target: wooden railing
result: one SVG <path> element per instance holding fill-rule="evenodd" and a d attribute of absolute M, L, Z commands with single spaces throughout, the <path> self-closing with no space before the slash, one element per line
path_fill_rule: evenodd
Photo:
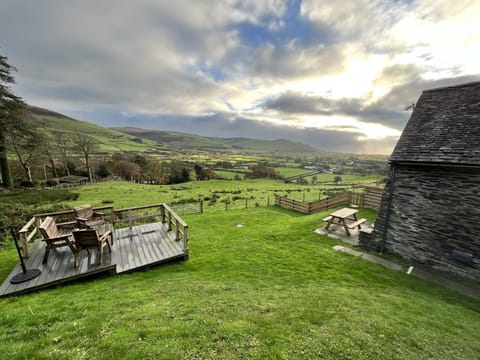
<path fill-rule="evenodd" d="M 175 231 L 175 241 L 182 241 L 184 251 L 188 251 L 188 225 L 166 204 L 160 203 L 162 204 L 157 204 L 126 208 L 113 210 L 112 221 L 112 225 L 123 223 L 127 223 L 127 226 L 131 228 L 135 222 L 154 219 L 160 216 L 162 223 L 167 223 L 168 231 Z M 155 210 L 152 212 L 147 210 Z"/>
<path fill-rule="evenodd" d="M 174 231 L 176 241 L 183 241 L 184 252 L 188 250 L 188 226 L 167 204 L 155 204 L 149 205 L 119 209 L 115 209 L 111 206 L 92 207 L 94 211 L 101 211 L 105 213 L 105 219 L 111 222 L 114 227 L 117 223 L 120 227 L 122 223 L 126 223 L 128 227 L 132 227 L 134 223 L 159 217 L 163 223 L 166 223 L 169 231 Z M 51 216 L 55 218 L 59 226 L 69 225 L 74 227 L 76 223 L 74 209 L 63 211 L 37 214 L 28 221 L 19 232 L 23 257 L 29 257 L 28 243 L 37 237 L 40 224 L 47 216 Z"/>
<path fill-rule="evenodd" d="M 39 232 L 38 230 L 42 221 L 48 216 L 54 217 L 58 223 L 59 226 L 64 225 L 72 225 L 76 223 L 75 218 L 75 212 L 72 208 L 71 210 L 67 210 L 55 212 L 43 213 L 34 215 L 21 229 L 19 232 L 19 234 L 23 257 L 29 257 L 29 253 L 28 244 L 31 240 L 35 238 Z M 110 214 L 106 214 L 107 220 L 112 217 L 113 206 L 101 206 L 99 207 L 94 207 L 93 210 L 96 211 L 101 211 L 110 210 Z"/>

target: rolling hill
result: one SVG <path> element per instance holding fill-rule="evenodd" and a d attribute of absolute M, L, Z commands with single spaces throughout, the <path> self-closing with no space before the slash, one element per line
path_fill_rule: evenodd
<path fill-rule="evenodd" d="M 271 140 L 263 140 L 247 138 L 223 138 L 205 137 L 197 135 L 175 132 L 143 129 L 128 127 L 120 127 L 112 129 L 134 136 L 146 139 L 154 140 L 160 143 L 168 145 L 173 148 L 192 149 L 211 151 L 221 151 L 263 153 L 279 153 L 302 154 L 309 154 L 318 153 L 320 150 L 308 145 L 283 139 Z"/>
<path fill-rule="evenodd" d="M 53 111 L 29 105 L 30 120 L 34 126 L 43 130 L 48 134 L 54 131 L 68 132 L 90 136 L 97 140 L 99 152 L 132 151 L 142 152 L 155 150 L 196 150 L 217 152 L 244 153 L 257 153 L 312 154 L 320 152 L 320 150 L 304 144 L 283 139 L 273 140 L 264 140 L 245 138 L 221 138 L 205 137 L 197 135 L 177 132 L 141 129 L 130 127 L 107 128 L 88 122 L 75 119 Z"/>
<path fill-rule="evenodd" d="M 41 129 L 47 133 L 58 131 L 75 133 L 90 136 L 98 141 L 98 151 L 103 152 L 128 151 L 146 151 L 154 147 L 158 146 L 157 142 L 147 139 L 143 139 L 107 128 L 91 123 L 74 119 L 59 113 L 33 106 L 29 106 L 28 110 L 30 115 L 30 120 L 34 126 Z"/>

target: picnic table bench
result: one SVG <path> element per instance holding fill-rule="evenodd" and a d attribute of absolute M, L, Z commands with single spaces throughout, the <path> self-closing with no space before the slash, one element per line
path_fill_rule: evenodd
<path fill-rule="evenodd" d="M 347 208 L 343 208 L 332 213 L 328 216 L 323 219 L 322 220 L 327 222 L 326 229 L 328 230 L 331 225 L 334 224 L 343 226 L 347 235 L 350 236 L 350 232 L 349 229 L 353 229 L 357 226 L 361 230 L 361 225 L 368 220 L 363 218 L 358 219 L 356 214 L 358 213 L 358 209 Z"/>

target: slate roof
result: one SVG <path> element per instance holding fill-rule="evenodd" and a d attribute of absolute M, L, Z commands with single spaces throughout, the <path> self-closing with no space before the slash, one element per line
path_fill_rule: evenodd
<path fill-rule="evenodd" d="M 395 162 L 411 162 L 444 164 L 453 165 L 469 165 L 480 166 L 480 82 L 474 82 L 455 86 L 425 90 L 420 97 L 410 119 L 405 128 L 391 156 L 390 161 Z"/>

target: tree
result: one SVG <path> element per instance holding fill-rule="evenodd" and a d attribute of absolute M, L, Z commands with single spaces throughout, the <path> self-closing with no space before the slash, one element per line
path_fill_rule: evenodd
<path fill-rule="evenodd" d="M 101 178 L 105 178 L 109 176 L 110 174 L 110 173 L 107 167 L 104 163 L 103 163 L 99 165 L 99 166 L 95 172 L 95 174 Z"/>
<path fill-rule="evenodd" d="M 0 175 L 2 186 L 9 188 L 13 186 L 13 183 L 8 162 L 7 147 L 7 135 L 14 129 L 19 129 L 24 128 L 23 121 L 24 110 L 26 105 L 21 98 L 13 94 L 10 88 L 10 85 L 15 83 L 12 72 L 16 71 L 15 67 L 9 64 L 7 57 L 0 55 Z"/>
<path fill-rule="evenodd" d="M 247 176 L 245 177 L 254 179 L 257 178 L 278 179 L 282 177 L 276 172 L 276 171 L 273 167 L 263 164 L 260 164 L 250 167 L 250 172 L 245 175 Z"/>
<path fill-rule="evenodd" d="M 140 177 L 141 173 L 141 169 L 140 166 L 127 160 L 119 160 L 114 163 L 114 173 L 122 178 L 126 180 L 129 180 Z"/>
<path fill-rule="evenodd" d="M 71 149 L 72 145 L 72 141 L 71 134 L 64 132 L 58 131 L 54 131 L 53 133 L 52 131 L 53 139 L 62 157 L 62 159 L 65 171 L 67 175 L 71 175 L 70 170 L 68 164 L 69 163 L 68 156 L 68 151 Z"/>
<path fill-rule="evenodd" d="M 334 183 L 337 184 L 338 184 L 338 182 L 342 181 L 342 177 L 337 175 L 337 176 L 334 177 Z"/>
<path fill-rule="evenodd" d="M 77 150 L 81 152 L 84 158 L 87 172 L 90 182 L 94 181 L 93 180 L 93 176 L 90 165 L 90 156 L 94 150 L 97 143 L 95 139 L 91 137 L 81 134 L 74 134 L 72 139 L 77 148 Z"/>
<path fill-rule="evenodd" d="M 29 182 L 33 182 L 31 169 L 34 163 L 39 157 L 42 152 L 40 151 L 44 143 L 41 135 L 30 130 L 14 128 L 9 135 L 9 146 L 17 157 L 24 171 L 25 177 Z"/>

